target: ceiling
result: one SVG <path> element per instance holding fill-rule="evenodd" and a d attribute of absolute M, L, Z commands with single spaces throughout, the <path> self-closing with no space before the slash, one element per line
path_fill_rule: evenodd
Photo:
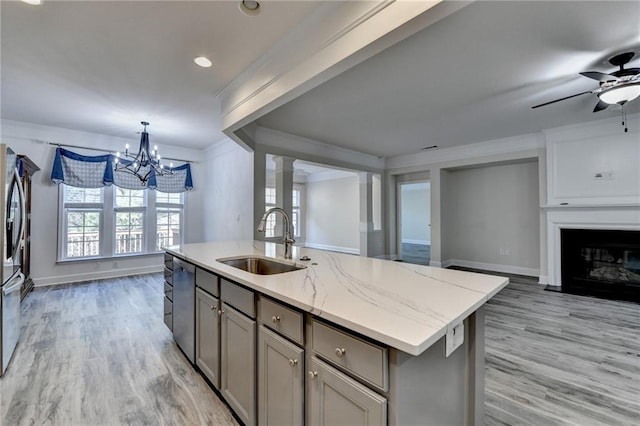
<path fill-rule="evenodd" d="M 261 15 L 252 18 L 239 12 L 237 1 L 46 1 L 40 6 L 33 6 L 17 1 L 0 1 L 1 27 L 1 116 L 6 119 L 85 131 L 114 136 L 137 139 L 143 120 L 150 122 L 149 132 L 154 143 L 204 148 L 224 137 L 220 128 L 220 105 L 215 95 L 286 34 L 319 4 L 315 1 L 263 1 Z M 207 55 L 215 64 L 210 68 L 200 68 L 193 63 L 193 57 Z"/>
<path fill-rule="evenodd" d="M 296 135 L 383 157 L 415 153 L 428 146 L 448 147 L 536 132 L 544 129 L 620 115 L 620 106 L 592 114 L 597 98 L 594 94 L 585 95 L 534 110 L 530 106 L 599 87 L 597 82 L 578 75 L 580 71 L 595 70 L 605 72 L 615 71 L 606 59 L 620 52 L 633 51 L 637 54 L 627 67 L 640 67 L 640 2 L 512 1 L 477 1 L 257 120 L 258 124 Z M 628 114 L 640 111 L 640 98 L 625 107 Z"/>

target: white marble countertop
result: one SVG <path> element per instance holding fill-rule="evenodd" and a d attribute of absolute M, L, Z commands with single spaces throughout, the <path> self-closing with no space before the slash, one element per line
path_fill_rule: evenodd
<path fill-rule="evenodd" d="M 168 248 L 168 252 L 259 292 L 412 355 L 419 355 L 446 334 L 448 330 L 470 315 L 508 284 L 508 278 L 422 266 L 293 246 L 293 255 L 296 264 L 309 265 L 306 269 L 274 275 L 257 275 L 220 263 L 216 259 L 250 255 L 268 257 L 283 261 L 284 245 L 257 241 L 227 241 L 181 245 Z M 310 257 L 312 261 L 304 262 L 296 260 L 305 255 Z"/>

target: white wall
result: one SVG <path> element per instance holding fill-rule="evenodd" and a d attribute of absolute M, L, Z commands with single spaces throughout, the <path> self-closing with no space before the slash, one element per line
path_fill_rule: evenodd
<path fill-rule="evenodd" d="M 230 139 L 226 139 L 206 151 L 206 182 L 204 186 L 203 202 L 204 212 L 204 240 L 209 241 L 234 240 L 253 240 L 253 230 L 257 224 L 253 225 L 253 154 L 246 151 Z"/>
<path fill-rule="evenodd" d="M 402 241 L 417 244 L 430 244 L 431 239 L 430 224 L 430 183 L 425 182 L 419 183 L 406 183 L 401 185 L 401 213 L 402 235 Z"/>
<path fill-rule="evenodd" d="M 2 142 L 11 147 L 15 152 L 29 156 L 41 169 L 34 177 L 32 197 L 32 275 L 35 285 L 57 284 L 160 271 L 162 267 L 162 255 L 158 254 L 112 259 L 78 261 L 57 263 L 58 211 L 58 186 L 50 182 L 50 173 L 56 147 L 40 141 L 47 141 L 114 150 L 128 142 L 134 146 L 138 141 L 128 140 L 90 133 L 2 120 Z M 204 180 L 201 171 L 201 163 L 191 164 L 195 189 L 187 194 L 187 208 L 185 214 L 185 242 L 201 241 L 203 235 L 202 228 L 201 186 Z M 197 161 L 198 155 L 192 150 L 160 146 L 163 156 Z M 98 155 L 98 152 L 86 151 L 87 155 Z"/>
<path fill-rule="evenodd" d="M 312 182 L 306 182 L 306 246 L 317 248 L 347 252 L 357 254 L 360 249 L 360 237 L 359 226 L 360 222 L 359 203 L 359 178 L 356 174 L 352 177 Z"/>
<path fill-rule="evenodd" d="M 557 205 L 564 203 L 571 205 L 579 204 L 586 205 L 606 205 L 640 203 L 640 141 L 638 121 L 640 114 L 629 117 L 629 132 L 624 132 L 618 120 L 601 121 L 579 126 L 571 126 L 545 131 L 547 139 L 548 185 L 548 205 Z"/>
<path fill-rule="evenodd" d="M 442 217 L 446 217 L 446 226 L 443 231 L 443 241 L 447 241 L 445 262 L 484 269 L 532 275 L 539 275 L 539 242 L 540 234 L 538 164 L 536 160 L 527 162 L 448 171 L 442 196 L 446 201 L 443 205 Z"/>

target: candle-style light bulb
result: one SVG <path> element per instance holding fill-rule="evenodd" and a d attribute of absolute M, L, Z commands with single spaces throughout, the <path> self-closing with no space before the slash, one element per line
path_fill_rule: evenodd
<path fill-rule="evenodd" d="M 171 161 L 169 165 L 170 169 L 174 168 L 173 167 L 173 163 Z"/>

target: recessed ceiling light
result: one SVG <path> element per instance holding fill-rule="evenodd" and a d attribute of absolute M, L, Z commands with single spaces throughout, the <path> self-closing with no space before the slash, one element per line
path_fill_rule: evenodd
<path fill-rule="evenodd" d="M 244 14 L 248 16 L 257 16 L 260 12 L 260 4 L 258 1 L 246 0 L 241 0 L 238 4 L 239 10 Z"/>
<path fill-rule="evenodd" d="M 42 4 L 42 0 L 21 0 L 24 2 L 31 5 L 40 5 Z"/>
<path fill-rule="evenodd" d="M 212 66 L 212 61 L 209 59 L 203 56 L 198 57 L 194 58 L 194 62 L 198 65 L 202 67 L 207 68 Z"/>

